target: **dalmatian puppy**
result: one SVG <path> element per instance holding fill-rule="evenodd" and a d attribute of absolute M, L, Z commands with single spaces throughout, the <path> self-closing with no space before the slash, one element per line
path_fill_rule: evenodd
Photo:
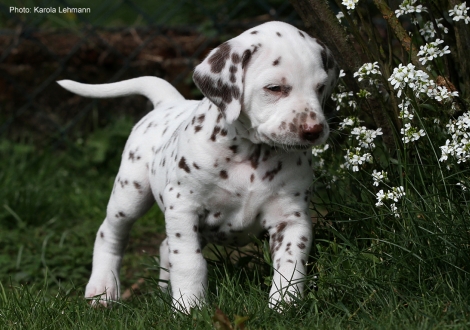
<path fill-rule="evenodd" d="M 275 308 L 283 301 L 302 296 L 307 260 L 312 240 L 312 226 L 308 207 L 312 180 L 311 147 L 325 142 L 329 134 L 328 116 L 322 108 L 336 83 L 339 71 L 329 50 L 316 39 L 288 24 L 280 22 L 269 22 L 248 30 L 211 51 L 205 60 L 195 68 L 194 81 L 205 97 L 202 101 L 185 100 L 167 81 L 153 77 L 143 77 L 110 84 L 90 85 L 64 80 L 57 82 L 64 88 L 81 96 L 102 98 L 138 94 L 148 97 L 155 107 L 133 128 L 124 150 L 120 167 L 107 208 L 106 217 L 97 234 L 94 249 L 92 273 L 84 296 L 104 305 L 120 297 L 119 270 L 131 227 L 156 202 L 165 215 L 167 237 L 160 246 L 161 288 L 170 283 L 175 308 L 186 311 L 203 303 L 207 284 L 207 264 L 201 252 L 206 243 L 240 246 L 246 245 L 251 239 L 268 233 L 274 271 L 268 306 Z"/>

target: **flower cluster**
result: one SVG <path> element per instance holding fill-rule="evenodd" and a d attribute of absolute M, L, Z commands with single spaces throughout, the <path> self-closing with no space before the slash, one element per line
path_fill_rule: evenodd
<path fill-rule="evenodd" d="M 416 141 L 421 137 L 426 135 L 423 129 L 419 129 L 415 127 L 411 126 L 411 124 L 410 123 L 406 123 L 404 127 L 404 128 L 401 129 L 401 134 L 403 135 L 402 140 L 405 144 Z"/>
<path fill-rule="evenodd" d="M 348 106 L 354 109 L 356 108 L 357 104 L 355 100 L 353 99 L 354 93 L 352 92 L 339 92 L 341 93 L 336 93 L 332 94 L 331 99 L 336 102 L 337 106 L 336 105 L 336 109 L 338 112 L 341 108 L 348 107 Z"/>
<path fill-rule="evenodd" d="M 454 157 L 458 163 L 466 162 L 470 157 L 470 113 L 468 112 L 457 118 L 457 120 L 450 120 L 446 126 L 450 135 L 451 133 L 451 140 L 448 139 L 445 144 L 446 145 L 440 147 L 442 153 L 440 161 L 446 161 L 450 155 L 451 156 Z"/>
<path fill-rule="evenodd" d="M 420 56 L 419 60 L 423 66 L 427 61 L 431 61 L 437 57 L 441 57 L 445 55 L 450 53 L 449 46 L 446 46 L 442 49 L 438 49 L 438 45 L 443 43 L 444 41 L 440 39 L 437 39 L 433 42 L 431 42 L 424 45 L 420 47 L 420 50 L 417 55 Z"/>
<path fill-rule="evenodd" d="M 325 152 L 325 151 L 329 149 L 329 145 L 327 144 L 323 144 L 325 145 L 316 146 L 312 147 L 312 155 L 314 156 L 318 156 Z"/>
<path fill-rule="evenodd" d="M 436 25 L 438 29 L 439 29 L 446 34 L 448 33 L 448 28 L 447 28 L 441 23 L 440 22 L 444 19 L 442 18 L 435 20 L 435 24 L 434 24 L 430 21 L 429 21 L 425 23 L 423 28 L 419 30 L 419 33 L 423 36 L 427 43 L 431 40 L 436 36 L 437 32 L 435 28 Z"/>
<path fill-rule="evenodd" d="M 372 155 L 369 153 L 361 153 L 362 149 L 358 147 L 356 147 L 352 152 L 349 148 L 347 151 L 345 157 L 344 155 L 345 160 L 344 167 L 348 169 L 352 169 L 353 172 L 358 172 L 359 170 L 359 165 L 361 165 L 367 162 L 370 163 L 372 162 Z"/>
<path fill-rule="evenodd" d="M 398 106 L 400 109 L 399 118 L 404 120 L 408 120 L 411 121 L 414 117 L 413 110 L 410 111 L 409 109 L 413 109 L 413 108 L 409 106 L 411 105 L 409 100 L 406 99 L 400 104 Z"/>
<path fill-rule="evenodd" d="M 357 72 L 354 73 L 354 77 L 359 77 L 358 80 L 359 82 L 363 80 L 369 80 L 369 84 L 371 85 L 375 85 L 377 83 L 377 79 L 374 79 L 373 75 L 381 75 L 380 68 L 378 65 L 378 61 L 373 63 L 366 63 L 359 68 Z"/>
<path fill-rule="evenodd" d="M 381 171 L 379 172 L 374 169 L 372 175 L 373 181 L 374 181 L 373 185 L 375 186 L 379 186 L 379 184 L 388 180 L 388 176 L 387 172 L 383 171 Z"/>
<path fill-rule="evenodd" d="M 428 74 L 421 70 L 416 70 L 413 64 L 410 63 L 404 67 L 401 63 L 399 67 L 395 68 L 389 80 L 396 91 L 398 89 L 397 96 L 400 97 L 403 91 L 408 87 L 412 90 L 417 98 L 428 97 L 439 102 L 458 96 L 458 92 L 454 91 L 451 91 L 445 87 L 441 86 L 437 86 L 435 82 L 429 78 Z"/>
<path fill-rule="evenodd" d="M 343 0 L 342 3 L 348 10 L 352 10 L 355 9 L 356 4 L 360 1 L 358 0 Z"/>
<path fill-rule="evenodd" d="M 375 206 L 380 207 L 384 205 L 384 201 L 388 200 L 392 200 L 394 202 L 390 204 L 390 208 L 393 213 L 394 213 L 395 217 L 399 217 L 398 209 L 396 205 L 396 204 L 400 199 L 406 195 L 403 186 L 398 186 L 400 187 L 394 187 L 390 190 L 385 193 L 382 189 L 376 194 L 377 202 Z"/>
<path fill-rule="evenodd" d="M 465 24 L 467 24 L 470 22 L 470 18 L 467 14 L 468 9 L 466 5 L 466 2 L 463 2 L 459 5 L 455 5 L 453 9 L 449 10 L 449 16 L 453 17 L 454 22 L 455 21 L 459 21 L 460 19 L 464 20 Z"/>
<path fill-rule="evenodd" d="M 426 7 L 424 7 L 421 5 L 415 5 L 417 1 L 418 0 L 404 0 L 402 4 L 399 5 L 399 10 L 398 8 L 395 12 L 396 16 L 398 17 L 405 14 L 416 13 L 414 12 L 419 13 L 425 11 L 427 11 Z"/>
<path fill-rule="evenodd" d="M 356 136 L 356 138 L 359 142 L 360 147 L 363 148 L 370 149 L 374 149 L 375 147 L 374 141 L 376 137 L 383 134 L 381 128 L 376 129 L 378 130 L 367 129 L 367 128 L 363 126 L 361 127 L 355 127 L 351 132 L 351 134 Z"/>
<path fill-rule="evenodd" d="M 395 68 L 389 79 L 389 80 L 396 91 L 399 98 L 407 86 L 415 93 L 417 97 L 422 93 L 426 93 L 428 88 L 429 78 L 428 74 L 421 70 L 416 70 L 414 65 L 410 63 L 405 66 L 400 63 L 399 67 Z"/>
<path fill-rule="evenodd" d="M 352 127 L 356 125 L 359 121 L 358 117 L 350 116 L 345 118 L 344 118 L 342 122 L 340 123 L 339 124 L 340 127 L 339 130 L 343 130 L 347 128 L 346 127 L 350 126 Z"/>

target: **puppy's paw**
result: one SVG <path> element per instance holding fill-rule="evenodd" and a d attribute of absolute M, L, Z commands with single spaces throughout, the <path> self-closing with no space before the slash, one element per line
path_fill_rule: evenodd
<path fill-rule="evenodd" d="M 91 306 L 95 307 L 99 307 L 101 306 L 106 307 L 110 307 L 113 301 L 119 300 L 120 295 L 119 284 L 113 276 L 112 280 L 108 279 L 103 280 L 91 279 L 87 285 L 85 292 L 85 297 L 89 302 Z"/>

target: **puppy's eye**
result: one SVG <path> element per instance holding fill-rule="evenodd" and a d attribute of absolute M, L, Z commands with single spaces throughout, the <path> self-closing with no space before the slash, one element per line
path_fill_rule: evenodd
<path fill-rule="evenodd" d="M 282 90 L 281 86 L 279 85 L 268 85 L 270 86 L 266 86 L 265 89 L 267 89 L 272 92 L 281 92 Z"/>
<path fill-rule="evenodd" d="M 321 94 L 322 94 L 325 88 L 325 85 L 322 85 L 318 87 L 318 93 Z"/>

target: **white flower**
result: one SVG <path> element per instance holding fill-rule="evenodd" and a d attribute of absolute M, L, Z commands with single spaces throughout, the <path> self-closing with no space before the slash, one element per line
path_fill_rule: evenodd
<path fill-rule="evenodd" d="M 413 91 L 418 91 L 424 90 L 423 86 L 429 81 L 428 76 L 426 73 L 420 70 L 415 70 L 415 66 L 410 63 L 408 65 L 404 66 L 400 63 L 398 68 L 394 68 L 393 72 L 389 79 L 393 87 L 398 90 L 397 95 L 399 98 L 402 92 L 408 85 Z"/>
<path fill-rule="evenodd" d="M 454 157 L 458 163 L 466 162 L 470 157 L 470 114 L 467 112 L 460 116 L 455 120 L 450 120 L 446 127 L 450 135 L 451 133 L 451 138 L 446 141 L 445 145 L 440 147 L 442 154 L 440 160 L 441 162 L 448 160 L 449 156 Z"/>
<path fill-rule="evenodd" d="M 456 185 L 461 187 L 462 191 L 466 191 L 467 189 L 467 188 L 463 183 L 462 181 L 461 181 L 456 184 Z"/>
<path fill-rule="evenodd" d="M 399 217 L 398 209 L 395 203 L 391 203 L 390 206 L 391 211 L 393 212 L 395 217 Z"/>
<path fill-rule="evenodd" d="M 375 186 L 379 186 L 380 183 L 386 181 L 388 177 L 387 172 L 383 171 L 381 171 L 379 172 L 374 169 L 372 175 L 373 181 L 374 181 L 373 185 Z"/>
<path fill-rule="evenodd" d="M 378 65 L 378 62 L 368 63 L 363 64 L 353 76 L 355 77 L 359 77 L 358 80 L 359 82 L 365 79 L 369 80 L 369 84 L 372 85 L 377 83 L 377 79 L 376 79 L 372 76 L 377 75 L 381 75 L 380 68 Z"/>
<path fill-rule="evenodd" d="M 397 106 L 401 109 L 399 114 L 399 118 L 401 119 L 405 119 L 410 121 L 414 118 L 414 114 L 407 109 L 409 109 L 411 104 L 409 100 L 410 99 L 405 99 L 405 100 Z M 412 107 L 411 108 L 412 110 Z"/>
<path fill-rule="evenodd" d="M 391 203 L 390 206 L 391 211 L 394 213 L 395 217 L 399 217 L 398 210 L 398 209 L 395 203 L 397 203 L 402 197 L 406 195 L 403 186 L 398 186 L 400 187 L 392 187 L 392 189 L 385 193 L 382 189 L 376 194 L 377 204 L 376 202 L 376 207 L 380 207 L 384 205 L 384 201 L 389 200 L 393 200 L 394 203 Z"/>
<path fill-rule="evenodd" d="M 358 0 L 343 0 L 342 3 L 348 10 L 352 10 L 355 9 L 356 4 L 360 1 Z"/>
<path fill-rule="evenodd" d="M 318 156 L 324 152 L 329 149 L 329 145 L 327 144 L 326 144 L 322 146 L 316 146 L 312 147 L 312 155 L 314 156 Z"/>
<path fill-rule="evenodd" d="M 386 195 L 384 194 L 383 190 L 380 190 L 376 195 L 377 203 L 375 204 L 378 208 L 379 207 L 383 205 L 383 201 L 386 199 Z"/>
<path fill-rule="evenodd" d="M 355 172 L 359 171 L 359 165 L 361 165 L 367 162 L 371 163 L 372 161 L 372 154 L 368 153 L 361 154 L 361 148 L 356 147 L 354 151 L 352 151 L 348 149 L 346 154 L 344 157 L 346 161 L 343 165 L 348 169 L 352 168 L 352 171 Z"/>
<path fill-rule="evenodd" d="M 440 23 L 443 19 L 444 18 L 440 18 L 435 20 L 435 24 L 433 24 L 431 20 L 425 23 L 423 28 L 419 30 L 420 34 L 424 37 L 427 42 L 434 38 L 435 37 L 437 33 L 435 29 L 435 26 L 445 33 L 446 35 L 448 32 L 448 28 L 447 28 L 441 23 Z"/>
<path fill-rule="evenodd" d="M 338 111 L 342 108 L 344 108 L 348 106 L 354 109 L 356 108 L 357 104 L 354 100 L 355 99 L 350 99 L 354 96 L 354 92 L 342 92 L 340 93 L 334 93 L 331 95 L 331 99 L 336 102 L 336 110 Z"/>
<path fill-rule="evenodd" d="M 440 39 L 436 39 L 434 42 L 428 43 L 423 46 L 420 47 L 420 50 L 417 55 L 422 57 L 418 60 L 424 65 L 427 61 L 431 61 L 435 58 L 444 56 L 446 54 L 450 53 L 449 46 L 446 46 L 442 49 L 440 49 L 436 46 L 443 43 L 444 41 Z"/>
<path fill-rule="evenodd" d="M 373 142 L 376 137 L 383 134 L 381 127 L 376 130 L 374 130 L 368 129 L 364 126 L 360 127 L 355 127 L 351 132 L 352 135 L 356 135 L 356 138 L 359 142 L 360 147 L 368 149 L 373 149 L 375 148 L 375 144 Z"/>
<path fill-rule="evenodd" d="M 358 120 L 356 117 L 348 117 L 344 119 L 343 120 L 339 125 L 340 126 L 339 130 L 343 130 L 348 126 L 354 126 Z"/>
<path fill-rule="evenodd" d="M 340 69 L 340 72 L 338 78 L 342 78 L 342 77 L 346 76 L 346 75 L 343 69 Z"/>
<path fill-rule="evenodd" d="M 402 140 L 405 144 L 415 141 L 416 141 L 421 137 L 426 135 L 423 129 L 418 130 L 417 128 L 413 127 L 412 127 L 410 123 L 406 123 L 404 127 L 404 128 L 401 129 L 401 134 L 403 135 Z"/>
<path fill-rule="evenodd" d="M 454 22 L 455 21 L 460 21 L 458 20 L 463 19 L 467 25 L 470 21 L 470 19 L 468 15 L 467 16 L 467 12 L 469 8 L 466 7 L 466 2 L 463 2 L 459 5 L 455 5 L 453 9 L 449 10 L 449 16 L 453 17 Z"/>
<path fill-rule="evenodd" d="M 398 17 L 405 14 L 414 13 L 419 13 L 423 11 L 427 11 L 427 9 L 421 5 L 415 5 L 415 4 L 417 0 L 404 0 L 397 10 L 395 12 L 396 16 Z"/>
<path fill-rule="evenodd" d="M 345 17 L 344 16 L 343 12 L 339 11 L 337 15 L 336 16 L 336 17 L 341 24 L 341 19 Z M 341 78 L 341 75 L 340 76 Z"/>

